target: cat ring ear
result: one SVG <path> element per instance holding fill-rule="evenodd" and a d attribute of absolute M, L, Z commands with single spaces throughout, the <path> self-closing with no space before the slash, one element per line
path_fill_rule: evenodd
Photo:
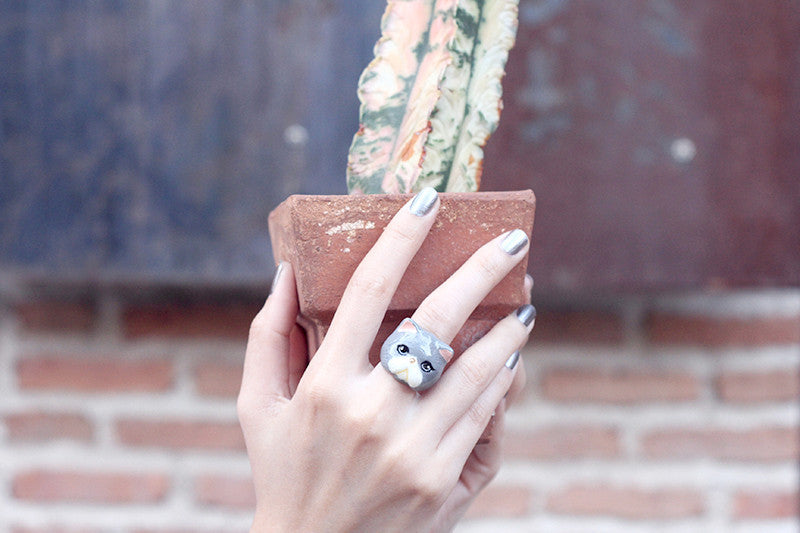
<path fill-rule="evenodd" d="M 454 352 L 452 348 L 432 334 L 422 328 L 410 318 L 405 318 L 382 345 L 380 357 L 382 366 L 398 380 L 418 392 L 430 388 L 441 376 L 445 366 L 452 359 Z"/>

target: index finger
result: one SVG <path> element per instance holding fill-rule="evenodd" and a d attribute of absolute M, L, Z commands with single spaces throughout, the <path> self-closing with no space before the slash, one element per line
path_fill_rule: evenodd
<path fill-rule="evenodd" d="M 383 233 L 356 269 L 345 290 L 324 342 L 339 347 L 324 357 L 342 357 L 336 364 L 357 364 L 368 365 L 366 358 L 352 356 L 352 354 L 366 354 L 373 342 L 392 297 L 400 282 L 406 269 L 420 247 L 432 225 L 439 207 L 438 194 L 435 189 L 429 187 L 421 191 L 396 214 L 386 227 Z"/>

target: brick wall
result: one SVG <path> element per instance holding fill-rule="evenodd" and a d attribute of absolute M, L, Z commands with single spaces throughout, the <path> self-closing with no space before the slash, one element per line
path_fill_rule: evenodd
<path fill-rule="evenodd" d="M 577 298 L 567 301 L 538 299 L 539 319 L 525 356 L 530 384 L 524 404 L 509 414 L 508 461 L 494 483 L 471 510 L 461 532 L 798 532 L 798 462 L 800 447 L 800 290 L 689 294 L 657 297 Z M 186 294 L 165 295 L 28 291 L 0 301 L 0 532 L 236 532 L 248 529 L 253 502 L 248 465 L 234 407 L 248 323 L 260 303 L 251 297 L 200 298 Z"/>

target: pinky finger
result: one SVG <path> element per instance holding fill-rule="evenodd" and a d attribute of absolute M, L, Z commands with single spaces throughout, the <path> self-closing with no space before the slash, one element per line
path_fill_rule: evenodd
<path fill-rule="evenodd" d="M 306 334 L 299 324 L 296 323 L 290 334 L 289 341 L 289 347 L 288 374 L 289 397 L 291 398 L 295 393 L 300 380 L 306 369 L 309 361 Z"/>
<path fill-rule="evenodd" d="M 492 416 L 506 395 L 520 366 L 516 364 L 513 368 L 503 367 L 487 388 L 482 393 L 467 411 L 448 431 L 443 437 L 438 447 L 438 451 L 444 457 L 452 460 L 454 465 L 464 465 L 466 462 Z"/>
<path fill-rule="evenodd" d="M 526 382 L 527 377 L 525 364 L 523 356 L 520 356 L 512 384 L 509 389 L 506 399 L 505 404 L 506 409 L 512 405 L 516 405 L 524 399 Z"/>
<path fill-rule="evenodd" d="M 472 496 L 477 495 L 494 477 L 500 468 L 502 460 L 502 447 L 505 431 L 506 401 L 501 401 L 494 416 L 494 421 L 492 438 L 487 444 L 475 446 L 465 464 L 460 479 Z"/>

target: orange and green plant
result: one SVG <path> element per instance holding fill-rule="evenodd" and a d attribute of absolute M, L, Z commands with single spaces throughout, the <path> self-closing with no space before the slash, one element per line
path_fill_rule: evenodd
<path fill-rule="evenodd" d="M 515 40 L 518 22 L 518 0 L 389 0 L 381 25 L 382 34 L 374 49 L 375 56 L 359 79 L 360 127 L 353 140 L 348 159 L 347 182 L 350 193 L 409 193 L 431 186 L 442 192 L 476 191 L 479 187 L 483 161 L 483 147 L 497 126 L 502 108 L 502 80 L 509 51 Z"/>

